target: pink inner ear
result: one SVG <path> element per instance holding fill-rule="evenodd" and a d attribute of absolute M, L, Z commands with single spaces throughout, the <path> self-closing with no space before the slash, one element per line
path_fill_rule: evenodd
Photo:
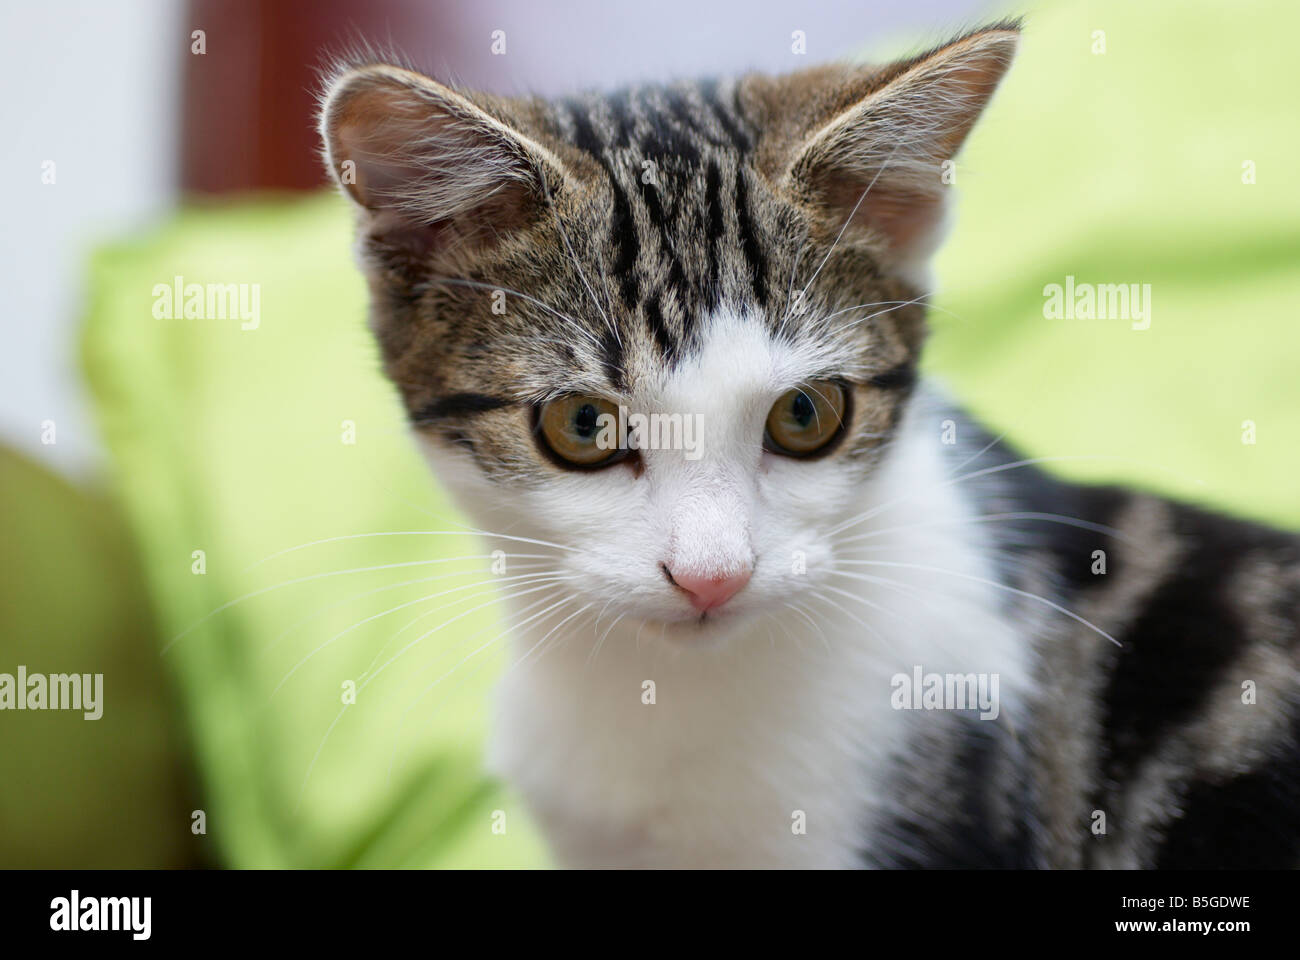
<path fill-rule="evenodd" d="M 336 166 L 351 160 L 355 180 L 343 183 L 356 201 L 376 214 L 391 212 L 420 225 L 464 220 L 459 226 L 479 230 L 485 217 L 506 217 L 490 225 L 499 231 L 519 225 L 513 219 L 541 172 L 531 167 L 525 150 L 510 140 L 510 135 L 494 128 L 490 116 L 471 113 L 475 108 L 467 104 L 448 104 L 437 99 L 435 92 L 418 90 L 409 83 L 373 78 L 355 80 L 353 90 L 340 95 L 330 114 L 331 160 Z"/>
<path fill-rule="evenodd" d="M 341 97 L 334 106 L 331 118 L 331 159 L 337 168 L 345 162 L 353 163 L 353 182 L 342 181 L 355 201 L 371 210 L 392 206 L 390 199 L 403 183 L 419 175 L 418 158 L 410 146 L 422 123 L 428 123 L 429 111 L 421 108 L 410 94 L 397 85 L 357 82 L 358 89 Z M 341 169 L 335 169 L 335 176 L 341 175 Z"/>
<path fill-rule="evenodd" d="M 902 185 L 890 181 L 887 169 L 874 182 L 858 173 L 825 176 L 820 192 L 827 217 L 831 220 L 836 232 L 849 220 L 848 230 L 866 230 L 884 239 L 891 252 L 902 258 L 928 252 L 944 217 L 944 188 L 940 186 L 932 192 L 918 190 L 914 184 Z"/>
<path fill-rule="evenodd" d="M 336 126 L 336 161 L 353 160 L 355 182 L 344 184 L 356 201 L 371 212 L 367 232 L 396 251 L 418 257 L 467 245 L 488 243 L 527 224 L 536 212 L 536 196 L 522 173 L 520 160 L 486 135 L 447 116 L 429 112 L 429 107 L 378 90 L 355 96 L 348 117 Z"/>
<path fill-rule="evenodd" d="M 395 159 L 386 159 L 374 146 L 365 144 L 350 128 L 342 128 L 339 135 L 340 141 L 347 151 L 346 155 L 355 165 L 355 182 L 346 186 L 357 202 L 373 211 L 396 208 L 402 196 L 403 188 L 419 176 L 419 168 L 412 162 L 405 162 Z"/>

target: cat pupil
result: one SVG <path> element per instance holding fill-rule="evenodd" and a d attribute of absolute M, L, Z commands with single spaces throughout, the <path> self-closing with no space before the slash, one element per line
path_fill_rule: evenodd
<path fill-rule="evenodd" d="M 584 404 L 574 415 L 574 424 L 577 434 L 584 439 L 590 437 L 596 429 L 597 421 L 597 412 L 592 404 Z"/>
<path fill-rule="evenodd" d="M 813 419 L 815 412 L 814 405 L 805 393 L 799 393 L 793 401 L 792 410 L 794 418 L 800 427 L 807 427 Z"/>

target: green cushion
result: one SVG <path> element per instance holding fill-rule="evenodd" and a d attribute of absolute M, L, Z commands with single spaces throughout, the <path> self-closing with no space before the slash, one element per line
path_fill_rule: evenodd
<path fill-rule="evenodd" d="M 542 865 L 545 856 L 517 801 L 479 772 L 490 687 L 506 661 L 499 643 L 500 618 L 477 587 L 376 615 L 429 594 L 489 580 L 489 562 L 417 458 L 364 326 L 365 288 L 350 259 L 350 217 L 342 200 L 332 195 L 292 200 L 267 197 L 228 207 L 190 207 L 149 235 L 103 250 L 93 264 L 85 359 L 116 468 L 117 487 L 140 542 L 155 607 L 192 729 L 207 803 L 209 835 L 226 863 L 238 866 Z M 1298 13 L 1276 5 L 1250 12 L 1197 1 L 1170 11 L 1117 1 L 1046 5 L 1030 17 L 1021 59 L 956 169 L 962 199 L 956 232 L 937 262 L 942 285 L 928 366 L 996 430 L 1069 475 L 1130 481 L 1273 521 L 1300 524 L 1297 383 L 1300 199 L 1291 176 L 1298 150 L 1289 47 Z M 1043 288 L 1072 275 L 1078 282 L 1151 284 L 1151 328 L 1133 331 L 1130 321 L 1045 319 Z M 152 290 L 178 276 L 187 282 L 259 284 L 260 325 L 244 331 L 238 320 L 157 319 Z M 453 535 L 332 538 L 400 531 L 450 531 Z M 1255 162 L 1258 184 L 1242 184 L 1242 163 Z M 1246 420 L 1256 424 L 1258 443 L 1240 441 Z M 341 704 L 348 681 L 360 688 L 354 706 Z M 1091 52 L 1098 29 L 1106 31 L 1106 53 Z M 194 573 L 194 551 L 203 551 L 207 572 Z M 355 444 L 344 443 L 345 420 L 355 424 Z M 334 573 L 403 562 L 389 570 Z"/>
<path fill-rule="evenodd" d="M 1300 7 L 1254 2 L 1226 6 L 1206 0 L 1170 5 L 1108 2 L 1046 3 L 1029 15 L 1018 61 L 958 163 L 959 215 L 954 235 L 936 263 L 941 282 L 928 366 L 994 428 L 1035 456 L 1059 457 L 1055 469 L 1075 477 L 1124 480 L 1267 521 L 1300 526 L 1300 502 L 1293 479 L 1300 468 L 1300 327 L 1294 314 L 1300 297 L 1300 196 L 1293 173 L 1300 144 L 1289 50 Z M 1092 284 L 1151 284 L 1151 327 L 1136 331 L 1129 320 L 1045 319 L 1043 287 L 1069 277 Z M 1242 443 L 1244 421 L 1255 423 L 1257 443 Z M 1254 162 L 1257 183 L 1243 184 L 1246 161 Z M 1105 54 L 1092 53 L 1097 30 L 1104 30 Z"/>
<path fill-rule="evenodd" d="M 207 796 L 208 830 L 226 864 L 245 867 L 536 865 L 543 862 L 539 844 L 520 813 L 479 771 L 487 692 L 501 661 L 500 644 L 466 657 L 500 631 L 485 590 L 465 589 L 441 599 L 475 598 L 441 611 L 417 598 L 491 579 L 488 560 L 433 562 L 483 552 L 431 484 L 408 439 L 400 412 L 364 328 L 364 284 L 350 262 L 349 219 L 340 199 L 323 196 L 295 201 L 269 199 L 222 209 L 188 209 L 149 237 L 102 251 L 93 264 L 85 357 L 117 468 L 117 484 L 138 529 L 166 647 L 163 659 L 175 671 L 189 715 Z M 179 276 L 186 282 L 259 284 L 260 324 L 245 330 L 239 320 L 156 319 L 154 288 Z M 448 530 L 453 536 L 383 536 L 319 543 L 255 564 L 287 548 L 359 533 Z M 403 652 L 402 645 L 454 615 L 462 618 Z M 333 575 L 339 571 L 387 564 L 408 566 Z M 406 623 L 427 610 L 434 613 L 389 641 Z M 505 833 L 493 832 L 497 809 L 505 810 Z M 354 705 L 342 703 L 349 681 L 357 690 Z M 355 443 L 345 443 L 345 420 L 355 425 Z"/>

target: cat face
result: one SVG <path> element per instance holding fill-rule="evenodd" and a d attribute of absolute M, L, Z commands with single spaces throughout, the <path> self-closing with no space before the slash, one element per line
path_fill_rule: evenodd
<path fill-rule="evenodd" d="M 406 69 L 382 65 L 348 66 L 332 84 L 321 118 L 329 165 L 359 209 L 360 251 L 372 293 L 372 322 L 386 366 L 437 469 L 484 529 L 561 544 L 558 562 L 572 589 L 624 616 L 695 636 L 785 605 L 829 558 L 832 529 L 863 508 L 862 490 L 885 455 L 911 392 L 923 333 L 924 268 L 943 218 L 943 164 L 957 150 L 1008 64 L 1017 34 L 1000 24 L 912 60 L 881 68 L 822 68 L 785 77 L 647 88 L 551 103 L 461 94 Z"/>

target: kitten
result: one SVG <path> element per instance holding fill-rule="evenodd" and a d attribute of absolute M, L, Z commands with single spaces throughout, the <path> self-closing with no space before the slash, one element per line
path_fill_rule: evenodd
<path fill-rule="evenodd" d="M 1000 22 L 888 67 L 825 66 L 792 74 L 641 88 L 554 102 L 467 94 L 400 67 L 358 59 L 331 79 L 320 122 L 329 167 L 359 210 L 359 247 L 385 366 L 440 477 L 484 528 L 545 543 L 559 572 L 538 591 L 510 600 L 514 667 L 501 684 L 490 764 L 521 791 L 563 865 L 628 867 L 883 866 L 1110 867 L 1295 866 L 1300 859 L 1300 673 L 1297 669 L 1300 545 L 1296 537 L 1121 489 L 1074 486 L 1045 475 L 967 420 L 916 375 L 924 334 L 928 260 L 945 227 L 944 163 L 956 154 L 1013 59 L 1019 25 Z M 945 420 L 957 424 L 957 446 L 940 442 Z M 693 450 L 676 423 L 700 426 Z M 660 426 L 623 428 L 656 413 Z"/>

